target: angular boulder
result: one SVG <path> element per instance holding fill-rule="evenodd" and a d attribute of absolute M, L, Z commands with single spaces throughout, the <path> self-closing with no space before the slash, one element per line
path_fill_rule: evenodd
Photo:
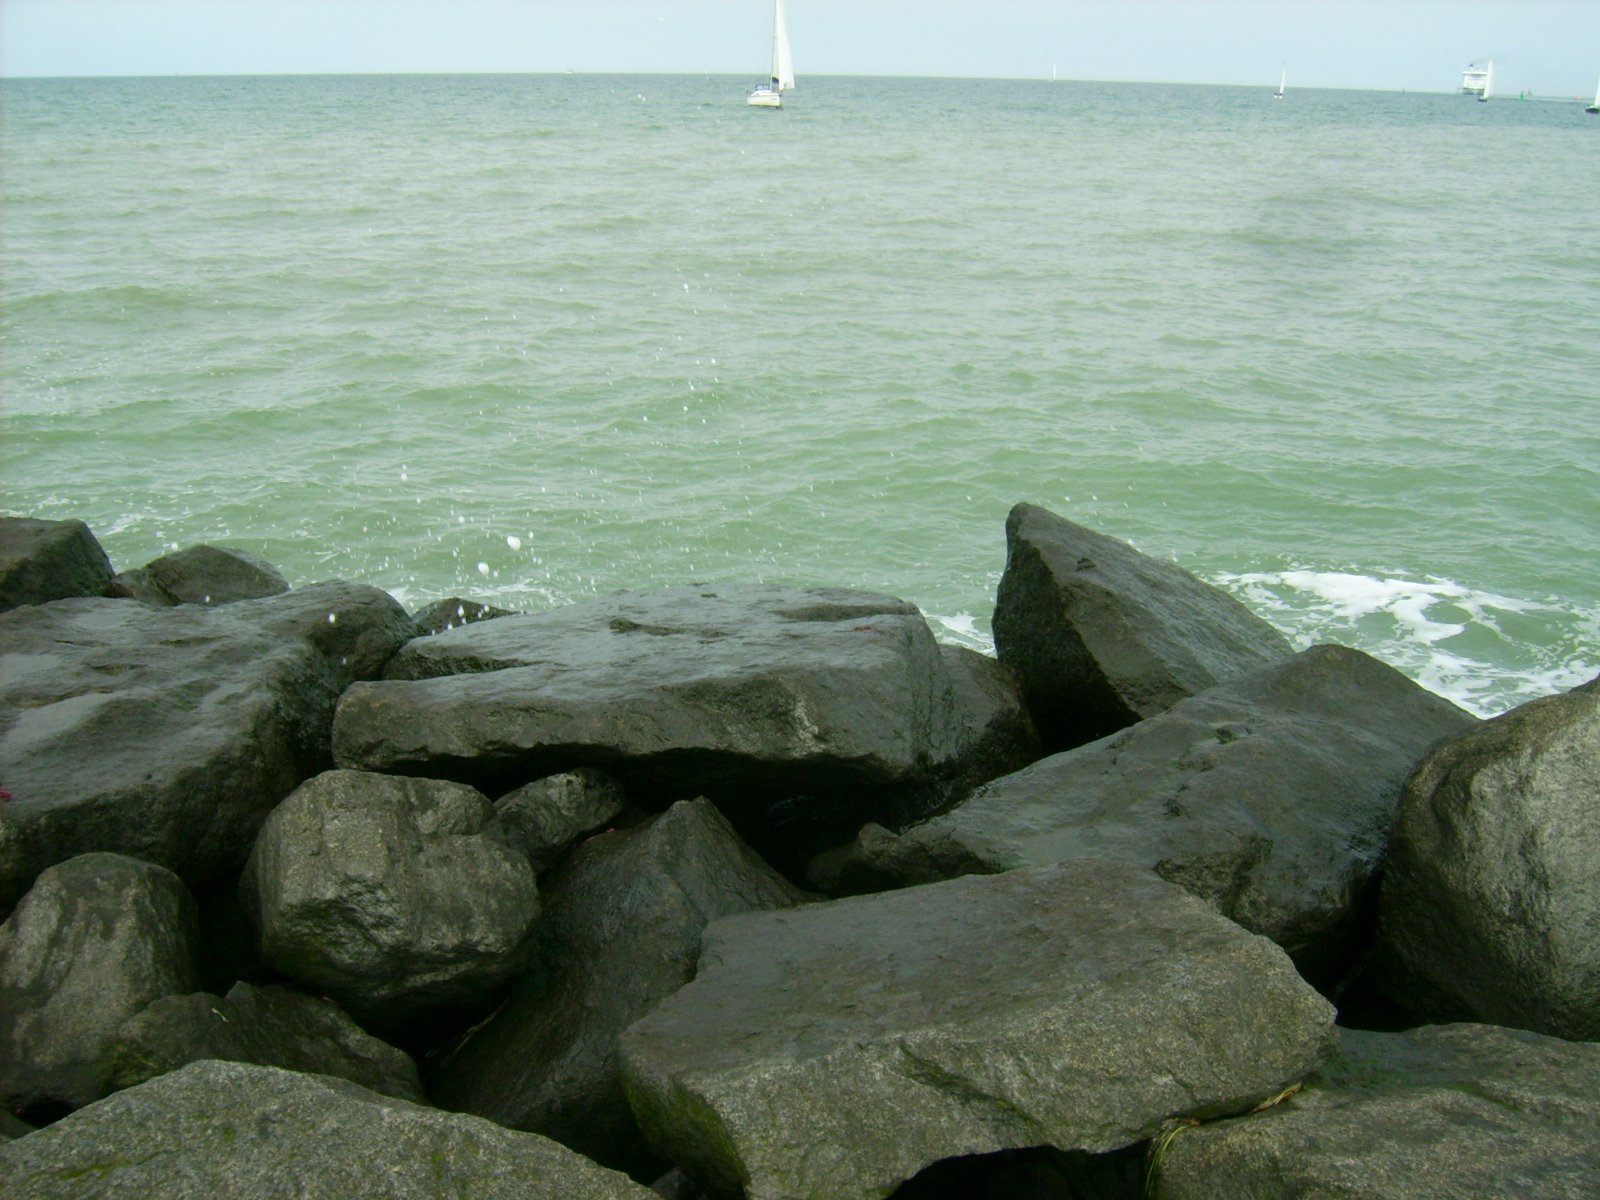
<path fill-rule="evenodd" d="M 974 710 L 970 681 L 958 686 L 922 614 L 911 604 L 872 593 L 766 587 L 692 587 L 604 597 L 554 610 L 481 622 L 408 643 L 377 682 L 354 685 L 341 700 L 335 722 L 335 755 L 339 766 L 464 780 L 494 794 L 532 778 L 589 765 L 609 770 L 648 808 L 704 794 L 718 804 L 752 845 L 774 860 L 794 861 L 847 838 L 867 819 L 898 821 L 926 812 L 975 761 L 991 760 L 995 721 L 991 698 Z"/>
<path fill-rule="evenodd" d="M 494 824 L 506 841 L 524 853 L 538 874 L 549 868 L 561 854 L 581 838 L 602 829 L 627 808 L 626 796 L 621 784 L 605 772 L 592 768 L 582 768 L 531 782 L 499 798 L 495 803 Z"/>
<path fill-rule="evenodd" d="M 488 799 L 465 784 L 334 770 L 307 781 L 275 808 L 263 824 L 240 881 L 241 896 L 259 934 L 262 962 L 334 999 L 370 1029 L 396 1034 L 424 1016 L 468 1013 L 483 1006 L 524 963 L 530 929 L 540 909 L 533 869 L 524 857 L 484 830 L 494 811 Z"/>
<path fill-rule="evenodd" d="M 211 1059 L 247 1063 L 339 1077 L 380 1093 L 417 1103 L 425 1102 L 415 1063 L 408 1054 L 368 1034 L 331 1001 L 281 986 L 256 987 L 239 981 L 224 997 L 202 992 L 169 996 L 158 1000 L 122 1024 L 108 1051 L 111 1085 L 117 1089 L 133 1086 L 196 1061 Z"/>
<path fill-rule="evenodd" d="M 1028 503 L 1012 509 L 1006 524 L 1007 554 L 992 622 L 998 658 L 1017 672 L 1029 710 L 1049 751 L 1065 749 L 1106 736 L 1226 680 L 1268 664 L 1294 652 L 1285 637 L 1235 599 L 1174 564 L 1148 557 L 1126 544 Z"/>
<path fill-rule="evenodd" d="M 108 587 L 108 595 L 121 596 L 160 606 L 183 604 L 222 604 L 274 595 L 289 591 L 289 584 L 275 567 L 263 559 L 242 549 L 201 544 L 165 555 L 136 570 L 119 574 Z"/>
<path fill-rule="evenodd" d="M 445 1200 L 469 1195 L 477 1200 L 660 1200 L 652 1192 L 537 1135 L 503 1129 L 479 1118 L 444 1113 L 374 1093 L 346 1081 L 235 1062 L 203 1061 L 116 1094 L 27 1136 L 0 1146 L 0 1191 L 19 1200 L 258 1200 L 264 1196 L 382 1197 L 398 1200 Z"/>
<path fill-rule="evenodd" d="M 623 1083 L 641 1126 L 658 1150 L 713 1186 L 757 1200 L 825 1196 L 833 1200 L 874 1200 L 939 1158 L 1045 1144 L 1064 1150 L 1106 1151 L 1148 1138 L 1170 1119 L 1215 1117 L 1246 1110 L 1313 1071 L 1333 1046 L 1333 1009 L 1298 976 L 1281 949 L 1218 916 L 1202 902 L 1142 870 L 1116 863 L 1078 862 L 722 919 L 707 928 L 697 978 L 621 1035 Z"/>
<path fill-rule="evenodd" d="M 505 1005 L 458 1050 L 429 1085 L 436 1104 L 472 1112 L 508 1126 L 545 1134 L 603 1163 L 642 1177 L 664 1165 L 650 1155 L 631 1115 L 618 1076 L 616 1045 L 619 1033 L 692 978 L 703 927 L 716 918 L 740 912 L 781 908 L 800 902 L 804 896 L 755 856 L 708 801 L 682 801 L 645 825 L 589 839 L 546 880 L 533 964 L 517 981 Z"/>
<path fill-rule="evenodd" d="M 1151 1196 L 1159 1200 L 1235 1200 L 1243 1196 L 1359 1196 L 1367 1200 L 1580 1200 L 1597 1195 L 1600 1159 L 1600 1044 L 1577 1043 L 1486 1025 L 1449 1025 L 1395 1034 L 1343 1031 L 1337 1054 L 1296 1096 L 1253 1115 L 1175 1132 L 1155 1160 Z"/>
<path fill-rule="evenodd" d="M 452 597 L 437 601 L 411 615 L 420 636 L 441 633 L 465 624 L 512 615 L 514 611 L 459 597 Z"/>
<path fill-rule="evenodd" d="M 1469 1019 L 1522 1028 L 1579 1041 L 1600 1041 L 1600 690 L 1588 686 L 1523 704 L 1434 749 L 1407 785 L 1384 878 L 1374 975 L 1379 991 L 1417 1019 L 1435 1021 Z"/>
<path fill-rule="evenodd" d="M 0 612 L 67 598 L 101 596 L 113 577 L 112 567 L 101 545 L 82 520 L 55 521 L 0 515 Z"/>
<path fill-rule="evenodd" d="M 82 1106 L 105 1095 L 113 1087 L 106 1055 L 122 1023 L 161 997 L 195 990 L 197 933 L 194 903 L 179 879 L 168 870 L 118 855 L 97 853 L 77 857 L 45 871 L 0 929 L 0 1106 L 49 1113 L 52 1108 Z"/>
<path fill-rule="evenodd" d="M 373 676 L 411 633 L 411 623 L 395 600 L 377 589 L 335 582 L 220 607 L 151 608 L 119 599 L 70 599 L 0 614 L 5 669 L 0 674 L 0 778 L 13 797 L 0 811 L 0 912 L 8 911 L 42 868 L 81 853 L 109 850 L 166 866 L 194 887 L 239 869 L 267 812 L 302 779 L 328 765 L 334 700 L 353 679 Z"/>
<path fill-rule="evenodd" d="M 1330 985 L 1365 941 L 1376 900 L 1377 874 L 1405 781 L 1432 744 L 1476 724 L 1476 719 L 1362 652 L 1329 644 L 1311 649 L 1210 689 L 1111 737 L 1047 758 L 981 788 L 964 802 L 897 835 L 869 825 L 847 851 L 819 858 L 812 879 L 827 892 L 864 890 L 1088 858 L 1111 858 L 1144 866 L 1212 903 L 1226 916 L 1282 945 L 1312 982 Z"/>

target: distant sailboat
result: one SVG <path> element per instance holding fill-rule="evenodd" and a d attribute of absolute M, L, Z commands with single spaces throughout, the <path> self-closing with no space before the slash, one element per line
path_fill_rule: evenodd
<path fill-rule="evenodd" d="M 1591 114 L 1600 114 L 1600 84 L 1597 84 L 1597 89 L 1594 103 L 1586 107 L 1585 112 Z"/>
<path fill-rule="evenodd" d="M 1280 82 L 1277 90 L 1274 94 L 1274 100 L 1283 100 L 1285 95 L 1286 75 L 1286 64 L 1281 68 L 1280 75 Z"/>
<path fill-rule="evenodd" d="M 1493 61 L 1491 57 L 1488 61 L 1484 79 L 1484 85 L 1477 97 L 1478 102 L 1485 102 L 1491 98 L 1493 87 Z"/>
<path fill-rule="evenodd" d="M 770 82 L 759 85 L 747 94 L 747 104 L 752 106 L 778 108 L 782 107 L 782 92 L 794 88 L 795 84 L 786 21 L 786 9 L 785 0 L 774 0 L 774 18 L 772 58 Z"/>

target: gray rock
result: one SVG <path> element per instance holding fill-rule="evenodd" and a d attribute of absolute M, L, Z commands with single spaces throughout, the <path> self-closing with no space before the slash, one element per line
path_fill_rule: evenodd
<path fill-rule="evenodd" d="M 180 604 L 214 605 L 270 596 L 289 591 L 289 584 L 275 567 L 263 559 L 242 549 L 201 544 L 165 555 L 141 568 L 116 576 L 106 594 L 125 597 L 160 606 Z"/>
<path fill-rule="evenodd" d="M 4 669 L 0 674 L 0 776 L 13 797 L 0 812 L 0 912 L 7 912 L 41 869 L 77 854 L 105 849 L 169 867 L 194 887 L 238 870 L 266 813 L 302 779 L 329 764 L 332 705 L 350 680 L 373 676 L 411 631 L 410 621 L 393 599 L 377 589 L 327 582 L 277 596 L 214 608 L 191 606 L 157 610 L 123 600 L 71 599 L 0 614 Z"/>
<path fill-rule="evenodd" d="M 639 802 L 653 809 L 696 794 L 711 797 L 759 852 L 803 863 L 810 854 L 848 838 L 867 819 L 898 821 L 926 812 L 974 760 L 991 759 L 992 701 L 971 710 L 975 690 L 969 679 L 957 684 L 925 621 L 915 606 L 886 596 L 837 590 L 690 587 L 604 597 L 551 611 L 500 618 L 413 641 L 391 662 L 384 681 L 355 685 L 342 697 L 335 722 L 335 756 L 341 766 L 464 780 L 495 794 L 528 779 L 590 765 L 613 771 Z"/>
<path fill-rule="evenodd" d="M 0 1109 L 0 1141 L 8 1141 L 25 1136 L 30 1133 L 35 1132 L 36 1128 L 7 1111 Z"/>
<path fill-rule="evenodd" d="M 1061 750 L 1102 737 L 1220 683 L 1294 652 L 1282 635 L 1236 600 L 1174 564 L 1150 558 L 1125 543 L 1090 530 L 1036 506 L 1019 503 L 1007 517 L 1007 561 L 997 592 L 993 629 L 998 657 L 1016 672 L 1034 720 L 1048 749 Z"/>
<path fill-rule="evenodd" d="M 536 872 L 543 873 L 556 859 L 582 837 L 602 829 L 627 808 L 627 799 L 621 784 L 605 772 L 592 768 L 582 768 L 532 782 L 499 798 L 495 803 L 494 825 L 508 842 L 526 855 Z"/>
<path fill-rule="evenodd" d="M 535 958 L 499 1012 L 456 1052 L 430 1087 L 436 1103 L 549 1136 L 604 1163 L 643 1178 L 662 1165 L 652 1160 L 631 1115 L 617 1075 L 616 1040 L 621 1031 L 692 978 L 702 930 L 709 921 L 732 913 L 783 907 L 800 902 L 804 896 L 758 859 L 707 800 L 683 801 L 645 825 L 589 839 L 546 881 Z"/>
<path fill-rule="evenodd" d="M 1434 742 L 1474 725 L 1476 719 L 1359 650 L 1321 645 L 1208 690 L 1111 737 L 1045 759 L 983 787 L 966 801 L 897 835 L 872 825 L 864 829 L 850 850 L 818 859 L 812 880 L 828 892 L 863 890 L 1088 858 L 1112 858 L 1145 866 L 1215 905 L 1224 915 L 1284 946 L 1312 982 L 1329 986 L 1363 945 L 1375 902 L 1377 873 L 1406 778 Z"/>
<path fill-rule="evenodd" d="M 55 1105 L 80 1106 L 105 1095 L 112 1087 L 105 1053 L 123 1022 L 160 997 L 194 990 L 198 974 L 195 956 L 198 936 L 193 902 L 180 880 L 165 869 L 113 854 L 97 853 L 77 857 L 45 871 L 0 929 L 0 1104 L 20 1110 Z"/>
<path fill-rule="evenodd" d="M 1422 764 L 1406 788 L 1383 885 L 1375 975 L 1380 992 L 1421 1020 L 1468 1019 L 1518 1027 L 1579 1041 L 1600 1040 L 1600 690 L 1587 687 L 1529 702 L 1439 746 Z"/>
<path fill-rule="evenodd" d="M 452 597 L 437 601 L 411 615 L 420 636 L 440 633 L 460 626 L 485 620 L 514 615 L 513 611 L 459 597 Z"/>
<path fill-rule="evenodd" d="M 68 598 L 102 595 L 113 577 L 112 567 L 102 547 L 87 526 L 79 520 L 55 521 L 0 515 L 0 611 Z"/>
<path fill-rule="evenodd" d="M 240 981 L 224 997 L 202 992 L 164 997 L 122 1024 L 109 1050 L 111 1086 L 125 1089 L 199 1060 L 216 1059 L 336 1076 L 383 1094 L 418 1103 L 425 1102 L 415 1063 L 406 1053 L 368 1034 L 333 1002 L 281 986 L 256 987 Z"/>
<path fill-rule="evenodd" d="M 259 933 L 263 961 L 283 974 L 330 996 L 370 1029 L 392 1034 L 425 1015 L 470 1011 L 486 1002 L 525 961 L 528 933 L 540 909 L 535 877 L 526 859 L 483 830 L 494 812 L 488 799 L 464 784 L 335 770 L 321 774 L 297 788 L 265 821 L 241 879 L 241 896 Z"/>
<path fill-rule="evenodd" d="M 1452 1025 L 1395 1034 L 1344 1031 L 1338 1055 L 1294 1097 L 1254 1115 L 1176 1132 L 1158 1157 L 1153 1195 L 1160 1200 L 1236 1200 L 1240 1197 L 1360 1197 L 1366 1200 L 1593 1200 L 1600 1173 L 1600 1044 L 1575 1043 L 1484 1025 Z"/>
<path fill-rule="evenodd" d="M 478 1200 L 660 1200 L 647 1190 L 537 1135 L 511 1131 L 474 1117 L 442 1113 L 368 1091 L 346 1081 L 252 1065 L 207 1060 L 118 1093 L 27 1137 L 0 1146 L 0 1192 L 15 1200 L 259 1200 L 264 1197 L 383 1197 L 387 1200 L 446 1200 L 468 1195 Z"/>
<path fill-rule="evenodd" d="M 1248 1109 L 1314 1070 L 1332 1046 L 1333 1009 L 1297 976 L 1282 950 L 1218 916 L 1201 902 L 1146 872 L 1117 863 L 1081 863 L 965 879 L 721 920 L 707 928 L 697 977 L 621 1036 L 623 1084 L 641 1126 L 659 1150 L 708 1183 L 758 1200 L 819 1196 L 840 1200 L 879 1198 L 929 1163 L 951 1156 L 1046 1144 L 1065 1150 L 1104 1151 L 1147 1139 L 1169 1119 L 1215 1117 Z"/>

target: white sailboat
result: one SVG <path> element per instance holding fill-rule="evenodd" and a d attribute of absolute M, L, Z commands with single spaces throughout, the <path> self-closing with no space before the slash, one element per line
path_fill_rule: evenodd
<path fill-rule="evenodd" d="M 1595 100 L 1592 104 L 1586 107 L 1585 112 L 1591 114 L 1600 114 L 1600 84 L 1597 84 L 1597 88 Z"/>
<path fill-rule="evenodd" d="M 747 105 L 779 109 L 782 105 L 782 93 L 793 88 L 795 84 L 787 29 L 785 0 L 774 0 L 774 20 L 772 57 L 770 82 L 759 85 L 747 94 Z"/>
<path fill-rule="evenodd" d="M 1274 100 L 1283 100 L 1285 95 L 1286 75 L 1286 64 L 1281 68 L 1280 75 L 1280 82 L 1277 90 L 1274 94 Z"/>
<path fill-rule="evenodd" d="M 1478 102 L 1485 102 L 1491 98 L 1493 87 L 1493 61 L 1491 57 L 1488 61 L 1484 79 L 1484 85 L 1477 97 Z"/>

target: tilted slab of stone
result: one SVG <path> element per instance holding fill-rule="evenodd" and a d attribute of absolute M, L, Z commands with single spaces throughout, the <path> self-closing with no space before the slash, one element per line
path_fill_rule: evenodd
<path fill-rule="evenodd" d="M 122 596 L 157 605 L 194 604 L 217 605 L 279 594 L 289 590 L 289 584 L 275 567 L 258 556 L 238 548 L 200 544 L 165 555 L 136 570 L 120 574 L 111 582 L 107 595 Z"/>
<path fill-rule="evenodd" d="M 1091 741 L 1166 709 L 1184 698 L 1294 652 L 1281 634 L 1235 599 L 1172 563 L 1148 557 L 1122 541 L 1097 533 L 1037 506 L 1019 503 L 1007 517 L 1007 561 L 997 592 L 993 629 L 998 657 L 1016 671 L 1030 710 L 1048 749 L 1059 750 Z"/>
<path fill-rule="evenodd" d="M 240 867 L 264 817 L 299 781 L 328 764 L 333 703 L 351 680 L 373 676 L 411 631 L 410 619 L 392 598 L 377 589 L 335 582 L 221 607 L 151 608 L 128 600 L 72 599 L 0 613 L 0 778 L 13 797 L 0 810 L 0 912 L 8 911 L 40 870 L 79 853 L 110 850 L 168 867 L 194 887 Z"/>
<path fill-rule="evenodd" d="M 198 936 L 194 903 L 181 882 L 168 870 L 119 855 L 97 853 L 79 856 L 46 870 L 0 929 L 0 1104 L 10 1108 L 86 1104 L 106 1094 L 113 1086 L 107 1054 L 122 1023 L 159 998 L 196 989 Z"/>
<path fill-rule="evenodd" d="M 456 1052 L 429 1083 L 435 1102 L 545 1135 L 640 1178 L 654 1165 L 631 1115 L 618 1076 L 616 1044 L 620 1032 L 692 978 L 703 928 L 713 919 L 739 912 L 786 907 L 802 901 L 804 895 L 755 856 L 707 800 L 681 801 L 647 824 L 589 839 L 546 879 L 533 959 L 493 1018 Z"/>
<path fill-rule="evenodd" d="M 1600 689 L 1593 684 L 1519 706 L 1440 746 L 1428 756 L 1406 788 L 1384 879 L 1374 974 L 1387 997 L 1423 1020 L 1485 1020 L 1576 1040 L 1600 1040 Z"/>
<path fill-rule="evenodd" d="M 458 783 L 332 769 L 301 785 L 266 818 L 241 878 L 240 895 L 259 934 L 262 961 L 283 974 L 326 993 L 370 1027 L 394 1033 L 419 1016 L 452 1009 L 469 1010 L 488 999 L 523 963 L 539 903 L 534 871 L 525 856 L 488 831 L 494 807 L 480 792 Z"/>
<path fill-rule="evenodd" d="M 915 606 L 886 596 L 838 590 L 693 587 L 603 597 L 543 613 L 507 616 L 412 641 L 393 659 L 383 681 L 355 685 L 341 700 L 335 722 L 335 755 L 340 766 L 465 780 L 490 792 L 582 765 L 613 770 L 633 794 L 660 802 L 706 794 L 726 810 L 803 795 L 806 822 L 828 826 L 815 849 L 844 840 L 867 818 L 888 819 L 986 752 L 996 727 L 992 696 L 965 679 L 957 686 L 925 620 Z M 749 823 L 733 818 L 746 837 Z"/>
<path fill-rule="evenodd" d="M 99 542 L 82 520 L 54 521 L 22 517 L 0 516 L 0 611 L 73 597 L 101 596 L 112 579 L 112 566 Z"/>
<path fill-rule="evenodd" d="M 1157 1159 L 1155 1200 L 1235 1200 L 1243 1196 L 1352 1197 L 1375 1200 L 1588 1200 L 1600 1193 L 1600 1044 L 1573 1042 L 1486 1025 L 1448 1025 L 1395 1034 L 1343 1030 L 1338 1054 L 1293 1097 L 1260 1113 L 1176 1132 Z"/>
<path fill-rule="evenodd" d="M 107 1053 L 113 1088 L 131 1087 L 195 1061 L 219 1059 L 336 1076 L 390 1096 L 421 1103 L 425 1102 L 415 1062 L 407 1054 L 365 1032 L 339 1007 L 327 999 L 281 986 L 257 987 L 240 981 L 224 996 L 201 992 L 169 996 L 156 1001 L 121 1025 Z"/>
<path fill-rule="evenodd" d="M 1144 866 L 1215 904 L 1223 914 L 1283 945 L 1315 981 L 1328 982 L 1352 951 L 1357 928 L 1370 921 L 1377 873 L 1406 779 L 1434 742 L 1475 725 L 1476 719 L 1359 650 L 1321 645 L 1220 685 L 1107 738 L 1048 758 L 989 784 L 955 807 L 895 835 L 869 825 L 847 851 L 822 857 L 812 870 L 816 884 L 830 891 L 864 890 L 1088 858 L 1112 858 Z"/>
<path fill-rule="evenodd" d="M 0 1192 L 13 1200 L 259 1200 L 264 1197 L 381 1197 L 392 1200 L 636 1200 L 660 1200 L 654 1193 L 537 1135 L 508 1130 L 476 1117 L 449 1114 L 374 1093 L 347 1081 L 231 1062 L 204 1061 L 117 1093 L 37 1132 L 0 1145 Z"/>
<path fill-rule="evenodd" d="M 1332 1046 L 1334 1010 L 1299 977 L 1281 949 L 1227 921 L 1181 890 L 1125 864 L 1083 862 L 953 881 L 717 921 L 707 929 L 697 978 L 624 1033 L 620 1045 L 624 1083 L 639 1123 L 660 1151 L 700 1178 L 755 1200 L 877 1198 L 939 1158 L 1036 1145 L 1101 1152 L 1150 1137 L 1166 1120 L 1241 1112 L 1311 1072 Z"/>

